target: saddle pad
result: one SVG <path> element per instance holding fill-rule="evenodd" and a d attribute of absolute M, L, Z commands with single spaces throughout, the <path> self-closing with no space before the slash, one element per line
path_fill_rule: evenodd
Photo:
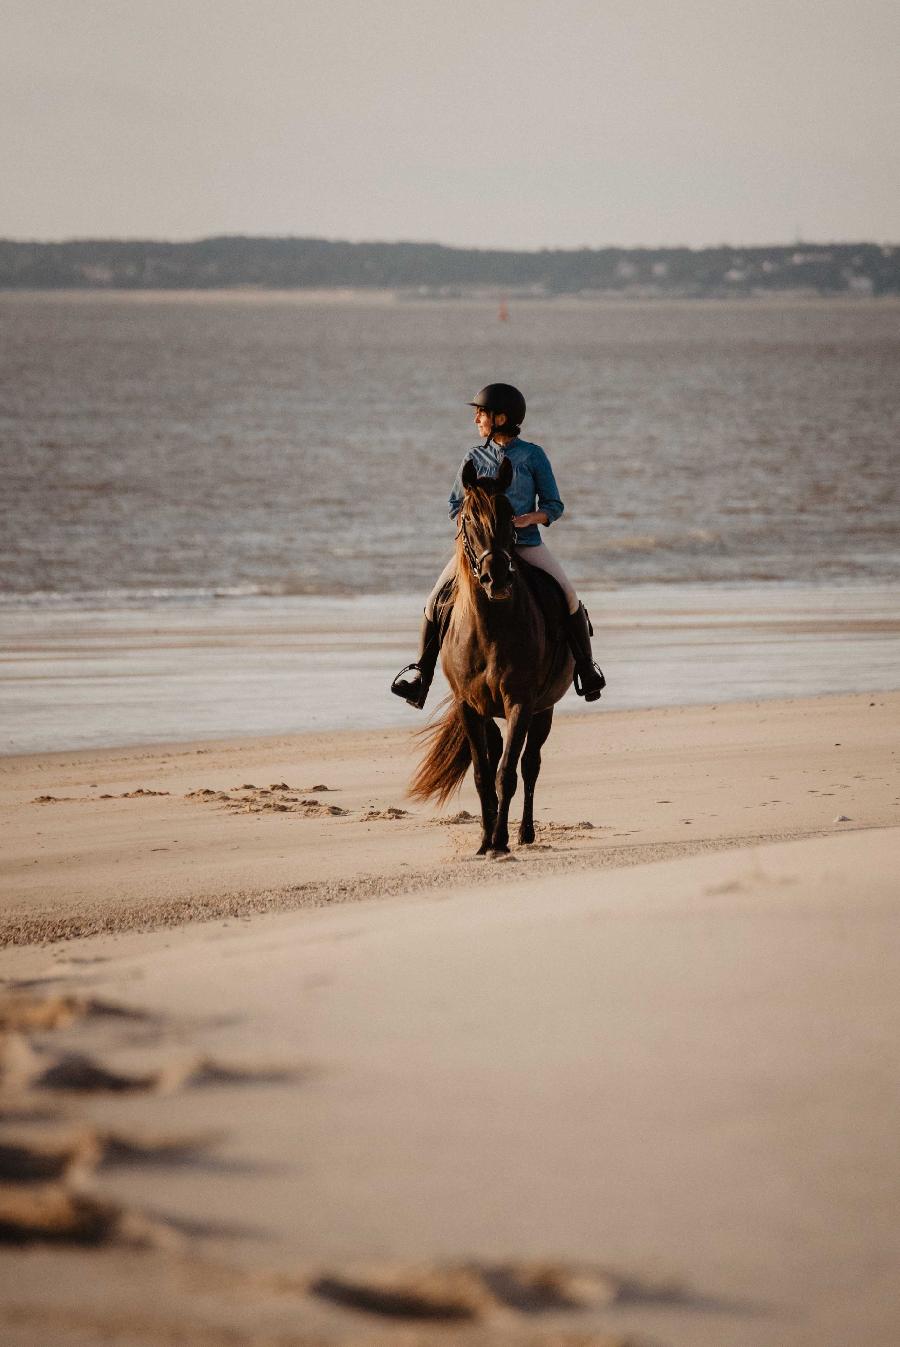
<path fill-rule="evenodd" d="M 563 631 L 568 610 L 568 605 L 564 591 L 557 580 L 547 572 L 532 565 L 517 554 L 515 562 L 521 577 L 528 586 L 540 609 L 550 632 Z"/>

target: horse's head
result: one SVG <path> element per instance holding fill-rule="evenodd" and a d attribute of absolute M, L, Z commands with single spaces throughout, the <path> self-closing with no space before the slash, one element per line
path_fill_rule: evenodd
<path fill-rule="evenodd" d="M 491 602 L 510 599 L 515 570 L 512 553 L 515 543 L 515 534 L 513 509 L 505 494 L 512 480 L 512 463 L 505 457 L 497 477 L 478 477 L 474 464 L 469 460 L 463 469 L 462 478 L 465 495 L 460 515 L 458 542 L 463 554 L 460 558 L 460 568 L 466 566 L 474 582 Z"/>

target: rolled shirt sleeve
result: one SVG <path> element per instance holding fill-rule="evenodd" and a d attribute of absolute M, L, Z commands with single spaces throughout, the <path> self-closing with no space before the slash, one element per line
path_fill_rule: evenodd
<path fill-rule="evenodd" d="M 559 490 L 547 455 L 540 446 L 534 445 L 533 468 L 537 499 L 537 508 L 545 512 L 550 525 L 561 517 L 565 507 L 559 496 Z"/>
<path fill-rule="evenodd" d="M 449 518 L 455 520 L 462 506 L 464 497 L 464 488 L 462 482 L 462 475 L 463 469 L 470 456 L 468 454 L 463 460 L 458 471 L 451 490 L 448 502 Z"/>

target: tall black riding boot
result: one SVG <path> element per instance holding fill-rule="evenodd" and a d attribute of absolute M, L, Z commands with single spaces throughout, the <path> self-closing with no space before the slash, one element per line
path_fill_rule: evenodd
<path fill-rule="evenodd" d="M 391 691 L 404 699 L 417 709 L 423 708 L 431 685 L 440 647 L 440 638 L 437 624 L 423 614 L 420 636 L 419 654 L 417 660 L 400 671 L 391 684 Z M 414 672 L 411 678 L 405 680 L 402 676 L 411 670 Z"/>
<path fill-rule="evenodd" d="M 605 676 L 594 662 L 591 645 L 592 630 L 586 608 L 581 602 L 576 612 L 568 615 L 566 625 L 567 640 L 575 661 L 574 684 L 577 695 L 584 697 L 587 702 L 597 700 L 606 684 Z"/>

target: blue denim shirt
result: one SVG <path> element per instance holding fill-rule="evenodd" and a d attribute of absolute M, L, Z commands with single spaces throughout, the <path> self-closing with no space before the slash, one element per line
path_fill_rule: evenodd
<path fill-rule="evenodd" d="M 509 457 L 513 467 L 513 478 L 506 495 L 517 516 L 538 509 L 544 511 L 551 524 L 562 515 L 564 508 L 549 460 L 543 448 L 517 437 L 504 447 L 492 443 L 486 448 L 480 444 L 471 449 L 464 458 L 453 485 L 449 499 L 449 512 L 451 519 L 455 519 L 461 508 L 464 496 L 461 473 L 467 461 L 474 463 L 479 476 L 496 477 L 504 457 Z M 535 546 L 541 542 L 538 524 L 532 524 L 517 531 L 516 546 Z"/>

